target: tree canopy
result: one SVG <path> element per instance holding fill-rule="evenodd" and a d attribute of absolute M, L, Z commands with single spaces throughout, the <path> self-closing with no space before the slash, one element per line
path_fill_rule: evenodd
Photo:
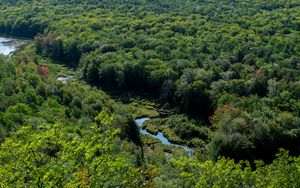
<path fill-rule="evenodd" d="M 300 6 L 299 0 L 253 0 L 121 0 L 1 0 L 0 5 L 0 35 L 31 38 L 33 42 L 21 48 L 11 57 L 0 56 L 0 186 L 7 187 L 208 187 L 299 187 L 300 123 Z M 142 127 L 153 134 L 163 133 L 172 143 L 186 145 L 193 148 L 194 154 L 188 158 L 180 149 L 164 145 L 151 137 L 141 136 L 133 118 L 152 116 Z M 57 78 L 64 70 L 74 70 L 75 80 L 67 83 L 60 82 Z M 137 104 L 132 96 L 142 100 Z M 121 104 L 125 100 L 131 104 Z M 148 105 L 152 100 L 156 105 Z"/>

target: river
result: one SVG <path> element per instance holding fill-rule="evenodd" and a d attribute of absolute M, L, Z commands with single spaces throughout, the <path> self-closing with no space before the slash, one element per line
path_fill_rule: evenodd
<path fill-rule="evenodd" d="M 9 56 L 14 52 L 21 46 L 25 44 L 26 44 L 27 41 L 25 40 L 17 39 L 15 38 L 3 37 L 0 36 L 0 54 L 2 54 L 8 56 Z M 162 132 L 159 132 L 155 135 L 154 135 L 150 133 L 146 130 L 142 128 L 143 123 L 148 120 L 150 120 L 150 118 L 141 118 L 135 120 L 136 124 L 140 127 L 140 133 L 144 135 L 149 135 L 155 138 L 160 140 L 163 144 L 182 148 L 186 151 L 190 153 L 193 153 L 194 150 L 188 146 L 175 144 L 171 143 L 163 134 Z M 73 77 L 73 71 L 70 71 L 68 76 L 58 76 L 57 79 L 58 80 L 64 83 L 67 83 L 71 81 Z"/>
<path fill-rule="evenodd" d="M 25 44 L 26 44 L 27 41 L 25 40 L 19 39 L 8 37 L 4 37 L 0 36 L 0 54 L 2 54 L 8 56 L 9 56 L 21 46 Z"/>
<path fill-rule="evenodd" d="M 150 118 L 140 118 L 135 120 L 136 125 L 140 127 L 140 133 L 144 135 L 149 135 L 155 138 L 160 140 L 163 144 L 172 146 L 179 147 L 183 148 L 184 150 L 190 153 L 193 153 L 194 151 L 194 149 L 184 145 L 174 144 L 169 141 L 163 134 L 162 132 L 159 132 L 155 135 L 150 133 L 146 130 L 142 128 L 143 123 L 146 121 L 150 120 Z"/>

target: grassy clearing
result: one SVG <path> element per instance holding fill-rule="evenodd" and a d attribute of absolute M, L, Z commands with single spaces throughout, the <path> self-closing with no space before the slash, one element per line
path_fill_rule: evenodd
<path fill-rule="evenodd" d="M 130 108 L 132 111 L 133 117 L 136 118 L 146 117 L 153 118 L 159 117 L 160 114 L 159 113 L 157 109 L 157 108 L 154 103 L 142 101 L 142 102 L 134 100 L 130 100 L 132 101 L 128 104 Z"/>
<path fill-rule="evenodd" d="M 179 138 L 170 128 L 166 126 L 163 130 L 163 133 L 165 137 L 167 137 L 170 142 L 176 144 L 185 144 L 184 141 Z"/>

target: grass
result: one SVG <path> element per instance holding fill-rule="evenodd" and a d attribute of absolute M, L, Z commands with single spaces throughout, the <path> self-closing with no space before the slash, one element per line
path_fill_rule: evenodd
<path fill-rule="evenodd" d="M 152 121 L 150 120 L 148 121 L 147 121 L 143 124 L 142 128 L 145 129 L 150 133 L 155 135 L 160 131 L 161 131 L 157 125 L 152 123 Z"/>
<path fill-rule="evenodd" d="M 185 144 L 184 141 L 181 140 L 170 128 L 166 126 L 163 130 L 163 133 L 166 138 L 172 143 L 177 144 Z"/>
<path fill-rule="evenodd" d="M 153 119 L 149 119 L 151 120 L 145 122 L 143 126 L 143 128 L 147 130 L 149 133 L 157 135 L 156 134 L 159 132 L 163 132 L 164 136 L 172 143 L 177 144 L 186 144 L 188 143 L 184 143 L 184 141 L 179 138 L 174 132 L 166 123 L 168 119 L 169 118 L 157 118 Z"/>
<path fill-rule="evenodd" d="M 143 102 L 141 103 L 134 100 L 128 104 L 131 110 L 132 110 L 133 116 L 134 118 L 138 118 L 145 117 L 154 118 L 159 117 L 160 114 L 155 106 L 156 105 L 149 102 L 147 103 Z"/>

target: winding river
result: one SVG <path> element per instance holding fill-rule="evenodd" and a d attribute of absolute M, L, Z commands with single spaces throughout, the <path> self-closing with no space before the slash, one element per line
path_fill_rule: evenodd
<path fill-rule="evenodd" d="M 27 41 L 25 40 L 13 38 L 7 37 L 1 37 L 0 35 L 0 54 L 2 54 L 8 56 L 9 56 L 21 46 L 25 44 L 26 44 Z"/>
<path fill-rule="evenodd" d="M 20 47 L 25 44 L 28 41 L 19 39 L 7 37 L 1 37 L 0 35 L 0 54 L 2 54 L 8 56 L 9 56 L 14 52 Z M 140 128 L 140 133 L 144 135 L 149 135 L 155 138 L 160 140 L 163 144 L 182 148 L 186 151 L 190 153 L 193 153 L 194 151 L 193 149 L 187 146 L 183 145 L 174 144 L 169 141 L 163 134 L 162 132 L 159 132 L 155 135 L 150 133 L 146 130 L 142 128 L 143 123 L 148 120 L 150 120 L 150 118 L 139 118 L 141 119 L 136 119 L 135 122 Z M 71 73 L 67 76 L 61 76 L 57 77 L 57 80 L 61 81 L 64 83 L 68 83 L 73 78 L 73 74 L 72 76 Z"/>
<path fill-rule="evenodd" d="M 194 152 L 193 148 L 187 147 L 189 146 L 175 144 L 171 143 L 163 134 L 162 132 L 159 132 L 155 135 L 150 133 L 146 130 L 142 128 L 142 124 L 143 125 L 145 121 L 150 120 L 150 118 L 139 118 L 141 119 L 136 119 L 135 122 L 140 128 L 140 133 L 144 135 L 149 135 L 155 138 L 160 140 L 163 144 L 177 147 L 181 147 L 182 148 L 186 151 L 190 153 L 193 153 Z"/>

